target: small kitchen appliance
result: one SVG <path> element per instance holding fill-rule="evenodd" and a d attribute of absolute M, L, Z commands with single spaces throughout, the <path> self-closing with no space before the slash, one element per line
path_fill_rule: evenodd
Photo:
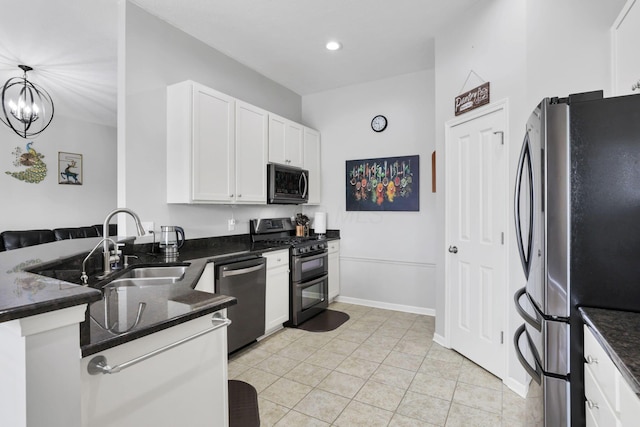
<path fill-rule="evenodd" d="M 303 204 L 308 202 L 309 175 L 309 171 L 296 167 L 292 167 L 274 163 L 267 164 L 267 183 L 268 193 L 267 202 L 270 204 Z"/>
<path fill-rule="evenodd" d="M 603 99 L 601 91 L 572 95 L 566 98 L 544 98 L 528 119 L 516 177 L 515 208 L 516 237 L 527 285 L 514 296 L 517 311 L 526 322 L 515 332 L 514 343 L 518 359 L 536 383 L 542 387 L 542 414 L 545 426 L 561 427 L 585 425 L 584 354 L 583 321 L 578 310 L 582 306 L 640 312 L 640 193 L 638 189 L 640 181 L 640 96 L 636 95 Z"/>
<path fill-rule="evenodd" d="M 161 226 L 161 231 L 159 245 L 160 250 L 168 257 L 174 256 L 178 256 L 178 249 L 182 247 L 185 241 L 185 236 L 183 228 L 178 226 Z"/>
<path fill-rule="evenodd" d="M 326 240 L 319 240 L 317 236 L 303 237 L 295 237 L 295 231 L 296 227 L 290 218 L 275 218 L 271 219 L 251 219 L 250 224 L 250 232 L 253 242 L 270 243 L 289 246 L 290 258 L 290 289 L 289 296 L 290 318 L 288 325 L 296 326 L 322 312 L 328 307 L 328 245 Z"/>

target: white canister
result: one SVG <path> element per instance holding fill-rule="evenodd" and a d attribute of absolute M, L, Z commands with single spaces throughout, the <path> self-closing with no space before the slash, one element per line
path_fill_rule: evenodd
<path fill-rule="evenodd" d="M 316 212 L 314 216 L 314 230 L 316 234 L 322 235 L 326 234 L 326 213 L 324 212 Z"/>

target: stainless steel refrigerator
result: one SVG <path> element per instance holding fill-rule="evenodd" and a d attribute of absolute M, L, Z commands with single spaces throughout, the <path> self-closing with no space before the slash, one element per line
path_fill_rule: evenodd
<path fill-rule="evenodd" d="M 601 91 L 572 95 L 566 98 L 544 98 L 528 119 L 517 172 L 514 213 L 519 251 L 527 285 L 514 296 L 516 308 L 525 321 L 514 336 L 517 356 L 534 381 L 542 388 L 540 423 L 549 426 L 580 426 L 585 424 L 582 320 L 578 312 L 580 306 L 640 311 L 640 95 L 604 99 Z"/>

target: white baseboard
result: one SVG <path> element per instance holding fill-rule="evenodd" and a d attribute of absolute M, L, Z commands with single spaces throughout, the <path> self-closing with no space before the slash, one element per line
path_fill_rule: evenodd
<path fill-rule="evenodd" d="M 529 383 L 524 384 L 518 381 L 513 378 L 506 378 L 503 382 L 507 387 L 516 393 L 520 396 L 524 398 L 528 395 Z"/>
<path fill-rule="evenodd" d="M 436 314 L 434 309 L 387 303 L 378 301 L 367 300 L 341 296 L 335 298 L 335 302 L 340 302 L 371 307 L 398 311 L 402 312 L 433 316 Z"/>
<path fill-rule="evenodd" d="M 440 334 L 434 333 L 433 341 L 442 346 L 446 348 L 450 348 L 448 343 L 446 339 L 442 336 Z"/>

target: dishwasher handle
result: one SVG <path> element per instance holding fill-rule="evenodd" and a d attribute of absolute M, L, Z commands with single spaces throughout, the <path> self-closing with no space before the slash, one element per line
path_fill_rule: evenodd
<path fill-rule="evenodd" d="M 224 279 L 224 277 L 228 277 L 246 274 L 261 270 L 265 268 L 265 264 L 261 264 L 251 267 L 238 269 L 234 270 L 222 270 L 221 275 Z"/>

